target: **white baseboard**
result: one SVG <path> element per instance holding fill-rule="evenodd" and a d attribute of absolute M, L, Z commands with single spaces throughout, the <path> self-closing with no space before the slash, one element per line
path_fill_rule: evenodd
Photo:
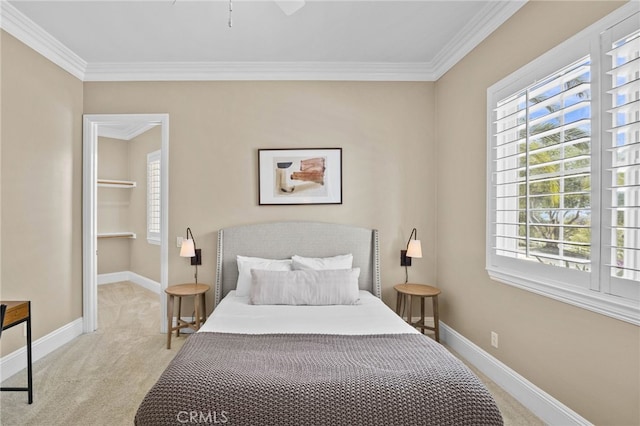
<path fill-rule="evenodd" d="M 591 423 L 510 368 L 445 324 L 440 321 L 440 337 L 443 342 L 473 365 L 537 416 L 548 425 L 591 425 Z"/>
<path fill-rule="evenodd" d="M 83 321 L 81 317 L 32 342 L 32 361 L 33 363 L 81 335 L 83 331 Z M 5 356 L 0 359 L 0 381 L 3 381 L 24 369 L 27 367 L 27 350 L 25 346 Z"/>
<path fill-rule="evenodd" d="M 124 281 L 128 281 L 130 272 L 128 271 L 124 271 L 120 272 L 101 274 L 97 274 L 97 285 L 101 285 Z"/>
<path fill-rule="evenodd" d="M 125 281 L 130 281 L 136 284 L 157 294 L 160 294 L 160 283 L 157 282 L 133 272 L 129 271 L 122 271 L 119 272 L 103 274 L 99 274 L 97 278 L 97 284 L 99 285 Z"/>
<path fill-rule="evenodd" d="M 145 277 L 135 273 L 129 272 L 130 275 L 129 280 L 134 283 L 140 286 L 157 294 L 160 294 L 160 283 L 157 282 Z"/>
<path fill-rule="evenodd" d="M 32 342 L 32 362 L 36 361 L 83 334 L 83 318 L 78 318 L 72 322 Z M 157 294 L 160 294 L 160 284 L 152 280 L 130 271 L 118 272 L 98 275 L 98 285 L 124 281 L 130 281 Z M 25 346 L 1 358 L 0 359 L 0 382 L 5 380 L 27 367 L 27 351 Z"/>

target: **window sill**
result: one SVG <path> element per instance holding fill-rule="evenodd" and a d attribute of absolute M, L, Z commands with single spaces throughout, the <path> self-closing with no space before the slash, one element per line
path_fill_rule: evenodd
<path fill-rule="evenodd" d="M 552 283 L 535 280 L 526 277 L 501 268 L 492 268 L 488 267 L 487 270 L 491 279 L 516 287 L 569 304 L 636 325 L 640 325 L 640 307 L 638 303 L 618 297 L 604 294 L 577 287 L 569 288 L 560 288 Z"/>

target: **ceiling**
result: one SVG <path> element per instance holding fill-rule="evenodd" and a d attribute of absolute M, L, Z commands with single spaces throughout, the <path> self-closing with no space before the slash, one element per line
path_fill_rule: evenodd
<path fill-rule="evenodd" d="M 442 1 L 424 0 L 402 1 L 365 0 L 349 1 L 307 0 L 304 6 L 289 16 L 272 0 L 252 1 L 234 0 L 231 14 L 233 25 L 229 27 L 229 1 L 225 0 L 69 1 L 42 1 L 2 0 L 2 28 L 85 81 L 158 80 L 205 80 L 236 79 L 407 80 L 432 81 L 438 78 L 522 6 L 524 1 Z"/>

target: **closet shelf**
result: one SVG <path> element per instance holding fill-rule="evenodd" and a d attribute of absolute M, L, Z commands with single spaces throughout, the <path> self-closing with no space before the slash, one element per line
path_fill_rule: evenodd
<path fill-rule="evenodd" d="M 134 239 L 136 238 L 136 234 L 132 232 L 117 232 L 113 233 L 98 233 L 97 236 L 98 239 L 115 238 L 127 238 Z"/>
<path fill-rule="evenodd" d="M 97 183 L 99 187 L 107 187 L 128 188 L 132 188 L 136 187 L 136 182 L 132 181 L 119 180 L 99 179 L 98 178 Z"/>

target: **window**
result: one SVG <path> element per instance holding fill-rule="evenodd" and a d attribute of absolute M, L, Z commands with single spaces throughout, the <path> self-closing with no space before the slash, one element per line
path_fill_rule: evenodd
<path fill-rule="evenodd" d="M 640 25 L 636 16 L 606 32 L 603 37 L 603 43 L 607 51 L 606 71 L 609 77 L 604 84 L 607 93 L 606 104 L 605 128 L 608 132 L 603 139 L 605 144 L 605 163 L 608 167 L 603 180 L 606 191 L 603 195 L 608 208 L 603 220 L 607 231 L 606 235 L 608 252 L 604 256 L 609 268 L 608 279 L 609 293 L 639 300 L 640 276 L 640 55 Z M 635 282 L 639 285 L 631 286 L 629 282 Z"/>
<path fill-rule="evenodd" d="M 487 268 L 491 278 L 640 325 L 640 27 L 636 5 L 627 5 L 488 89 L 488 179 Z"/>
<path fill-rule="evenodd" d="M 147 154 L 147 241 L 152 244 L 160 244 L 160 219 L 161 215 L 160 166 L 160 150 Z"/>

